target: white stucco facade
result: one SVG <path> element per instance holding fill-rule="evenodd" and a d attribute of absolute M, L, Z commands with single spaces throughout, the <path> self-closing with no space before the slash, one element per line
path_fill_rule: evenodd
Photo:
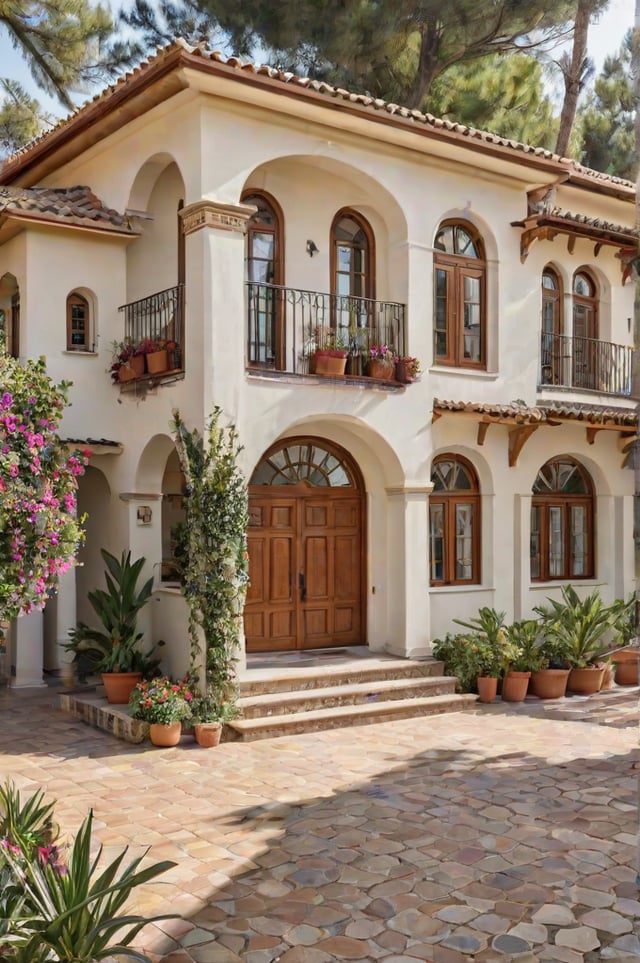
<path fill-rule="evenodd" d="M 348 111 L 342 101 L 227 68 L 216 71 L 185 55 L 167 72 L 176 89 L 154 94 L 167 79 L 149 77 L 146 103 L 135 87 L 146 68 L 132 78 L 130 108 L 118 122 L 108 94 L 92 129 L 76 118 L 60 131 L 0 169 L 0 182 L 17 187 L 67 188 L 86 184 L 107 208 L 129 213 L 130 232 L 111 233 L 71 223 L 12 217 L 0 222 L 0 306 L 11 311 L 11 293 L 20 290 L 19 355 L 46 356 L 50 375 L 74 382 L 61 433 L 67 438 L 117 442 L 95 449 L 81 486 L 79 509 L 88 512 L 87 539 L 73 589 L 78 618 L 89 619 L 86 592 L 102 581 L 101 547 L 145 556 L 159 587 L 146 616 L 150 637 L 166 639 L 165 668 L 177 676 L 188 668 L 185 608 L 179 589 L 160 582 L 172 504 L 166 475 L 174 450 L 170 431 L 171 411 L 177 407 L 186 423 L 202 429 L 215 404 L 239 430 L 247 478 L 273 443 L 292 437 L 331 442 L 350 454 L 362 477 L 362 644 L 406 656 L 429 654 L 431 641 L 452 628 L 452 618 L 473 616 L 482 604 L 506 611 L 509 619 L 523 618 L 570 579 L 531 579 L 530 557 L 532 486 L 547 461 L 565 455 L 586 470 L 593 486 L 593 554 L 591 574 L 572 583 L 589 590 L 597 584 L 607 599 L 627 595 L 634 589 L 632 524 L 633 472 L 622 465 L 633 430 L 634 402 L 628 390 L 611 392 L 611 384 L 541 384 L 541 278 L 550 265 L 560 281 L 564 338 L 572 339 L 573 278 L 585 270 L 596 288 L 599 341 L 629 348 L 632 342 L 633 283 L 623 284 L 620 232 L 632 233 L 634 196 L 629 184 L 591 175 L 557 158 L 435 130 L 385 122 L 368 106 Z M 282 211 L 282 285 L 295 292 L 333 291 L 332 226 L 337 211 L 348 209 L 365 218 L 375 239 L 375 301 L 405 305 L 407 354 L 421 359 L 422 379 L 405 387 L 358 379 L 325 379 L 297 374 L 289 330 L 284 365 L 276 371 L 247 363 L 246 195 L 273 197 Z M 467 225 L 485 251 L 484 364 L 479 368 L 440 364 L 434 354 L 434 266 L 436 234 L 443 222 Z M 111 343 L 125 335 L 120 307 L 180 284 L 179 245 L 184 244 L 185 317 L 182 371 L 176 376 L 122 387 L 110 380 Z M 473 536 L 478 552 L 476 579 L 458 584 L 431 584 L 429 508 L 434 459 L 446 455 L 465 458 L 477 476 L 479 506 Z M 43 668 L 61 669 L 59 642 L 72 615 L 66 592 L 48 606 L 43 643 L 27 655 L 13 638 L 17 684 L 35 684 Z M 590 233 L 568 222 L 567 231 L 538 236 L 521 259 L 522 222 L 531 214 L 527 195 L 552 186 L 555 206 L 621 229 Z M 91 341 L 86 351 L 66 350 L 66 299 L 79 290 L 90 305 Z M 530 432 L 510 465 L 510 439 L 523 412 L 552 404 L 579 407 Z M 488 409 L 518 401 L 520 418 L 492 413 Z M 466 411 L 435 409 L 434 398 L 469 405 Z M 149 522 L 137 518 L 140 506 L 152 509 Z M 192 211 L 208 211 L 194 227 Z M 115 90 L 126 103 L 127 82 Z M 234 224 L 219 212 L 236 212 Z"/>

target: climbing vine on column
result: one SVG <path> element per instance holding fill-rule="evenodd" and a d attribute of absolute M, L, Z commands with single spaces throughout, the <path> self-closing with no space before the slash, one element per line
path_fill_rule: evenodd
<path fill-rule="evenodd" d="M 186 549 L 183 570 L 183 589 L 189 608 L 189 623 L 192 668 L 197 665 L 200 652 L 199 629 L 203 630 L 206 647 L 206 669 L 205 690 L 212 690 L 221 701 L 233 701 L 235 694 L 234 669 L 241 637 L 242 617 L 248 582 L 248 560 L 246 538 L 248 519 L 248 499 L 246 482 L 237 462 L 241 448 L 235 426 L 221 426 L 221 409 L 216 406 L 202 435 L 196 430 L 188 431 L 177 410 L 173 411 L 175 441 L 186 483 Z"/>

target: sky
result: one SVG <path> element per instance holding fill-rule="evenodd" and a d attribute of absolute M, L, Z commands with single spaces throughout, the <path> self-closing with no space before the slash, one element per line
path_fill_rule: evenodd
<path fill-rule="evenodd" d="M 588 53 L 595 62 L 597 72 L 601 68 L 606 55 L 616 52 L 626 31 L 633 26 L 634 12 L 634 0 L 610 0 L 607 11 L 600 17 L 598 22 L 591 25 L 589 33 Z M 54 99 L 50 98 L 34 84 L 23 59 L 13 48 L 9 38 L 0 26 L 0 77 L 7 77 L 20 80 L 31 94 L 40 102 L 44 109 L 59 117 L 65 116 L 66 112 Z M 73 98 L 79 106 L 88 96 Z M 559 91 L 555 91 L 556 99 L 560 96 Z"/>

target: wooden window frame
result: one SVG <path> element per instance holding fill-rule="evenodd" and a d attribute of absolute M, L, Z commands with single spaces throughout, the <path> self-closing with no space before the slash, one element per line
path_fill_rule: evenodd
<path fill-rule="evenodd" d="M 592 479 L 586 469 L 574 458 L 559 456 L 545 463 L 536 477 L 549 463 L 560 462 L 570 463 L 577 466 L 588 489 L 588 493 L 571 494 L 558 490 L 543 494 L 534 493 L 532 497 L 531 512 L 532 521 L 534 509 L 539 511 L 540 567 L 540 574 L 536 576 L 531 575 L 531 581 L 537 583 L 541 582 L 568 581 L 591 579 L 595 577 L 594 531 L 595 511 L 595 499 Z M 585 509 L 587 560 L 584 574 L 580 575 L 571 573 L 572 511 L 573 507 L 581 507 Z M 563 541 L 563 573 L 558 575 L 550 575 L 549 514 L 551 508 L 560 508 L 563 515 L 564 534 Z"/>
<path fill-rule="evenodd" d="M 486 370 L 487 344 L 487 296 L 486 292 L 487 278 L 485 249 L 481 237 L 471 224 L 459 221 L 445 221 L 439 225 L 438 232 L 447 227 L 463 229 L 471 238 L 481 256 L 474 258 L 454 253 L 445 253 L 435 249 L 433 258 L 434 264 L 434 297 L 433 320 L 434 343 L 433 356 L 434 364 L 443 366 L 467 368 L 477 370 Z M 479 361 L 464 358 L 465 329 L 464 324 L 464 281 L 467 276 L 480 281 L 480 342 Z M 446 272 L 447 280 L 445 332 L 447 337 L 447 350 L 445 355 L 438 355 L 436 322 L 437 294 L 436 273 L 439 269 Z"/>
<path fill-rule="evenodd" d="M 285 282 L 284 252 L 285 248 L 284 225 L 284 215 L 280 205 L 273 195 L 262 189 L 247 188 L 241 195 L 241 202 L 250 204 L 253 197 L 261 198 L 270 210 L 274 218 L 275 226 L 259 229 L 258 213 L 248 219 L 246 227 L 246 261 L 249 262 L 253 233 L 271 233 L 274 237 L 273 260 L 273 279 L 269 283 L 282 288 Z M 284 297 L 278 297 L 273 307 L 274 319 L 274 362 L 273 366 L 265 362 L 248 360 L 249 366 L 261 368 L 268 367 L 277 370 L 286 370 L 286 335 L 284 305 Z M 247 357 L 249 360 L 250 348 L 250 338 L 247 330 Z"/>
<path fill-rule="evenodd" d="M 431 574 L 431 521 L 432 507 L 443 505 L 443 578 L 437 580 L 430 577 L 430 586 L 435 587 L 481 584 L 481 498 L 478 478 L 474 467 L 465 457 L 452 454 L 441 454 L 433 462 L 432 471 L 438 463 L 450 461 L 460 464 L 464 467 L 474 487 L 470 489 L 453 489 L 449 491 L 434 491 L 429 497 L 429 570 Z M 472 511 L 472 574 L 470 579 L 456 579 L 456 507 L 461 504 L 470 504 Z"/>
<path fill-rule="evenodd" d="M 366 262 L 364 274 L 365 282 L 365 291 L 359 295 L 351 293 L 349 297 L 361 297 L 374 301 L 376 290 L 376 261 L 375 236 L 372 227 L 366 218 L 356 210 L 346 207 L 340 209 L 334 216 L 331 227 L 331 254 L 330 258 L 331 286 L 331 293 L 337 297 L 341 297 L 337 289 L 338 260 L 337 249 L 341 242 L 336 235 L 336 230 L 342 220 L 350 219 L 356 222 L 365 235 L 367 243 Z"/>
<path fill-rule="evenodd" d="M 67 339 L 66 350 L 76 352 L 90 352 L 92 349 L 92 337 L 91 333 L 92 317 L 91 305 L 87 297 L 77 291 L 74 291 L 67 296 L 66 305 Z M 82 344 L 73 343 L 73 306 L 83 305 L 86 313 L 85 320 L 85 328 L 84 332 L 85 338 Z"/>
<path fill-rule="evenodd" d="M 565 342 L 561 340 L 564 333 L 563 298 L 563 287 L 561 277 L 553 266 L 547 265 L 542 272 L 541 285 L 541 381 L 542 385 L 562 385 L 564 377 L 564 366 Z M 552 309 L 553 331 L 546 331 L 544 327 L 546 305 L 550 304 Z M 555 288 L 547 288 L 544 284 L 545 276 L 553 277 L 555 284 Z"/>

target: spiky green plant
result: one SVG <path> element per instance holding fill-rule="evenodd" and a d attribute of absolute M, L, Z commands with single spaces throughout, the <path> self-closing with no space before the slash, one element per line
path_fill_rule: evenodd
<path fill-rule="evenodd" d="M 534 610 L 542 619 L 546 636 L 562 651 L 571 667 L 582 668 L 595 664 L 611 650 L 606 637 L 614 625 L 616 614 L 613 606 L 606 606 L 597 589 L 582 599 L 571 585 L 561 587 L 562 601 L 547 598 L 548 606 L 538 605 Z"/>

